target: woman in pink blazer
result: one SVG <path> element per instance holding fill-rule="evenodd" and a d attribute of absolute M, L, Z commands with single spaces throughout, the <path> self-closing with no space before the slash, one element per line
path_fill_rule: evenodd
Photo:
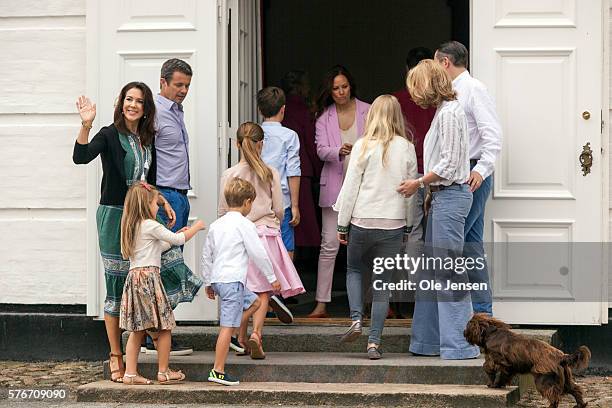
<path fill-rule="evenodd" d="M 354 142 L 362 136 L 369 105 L 357 99 L 356 94 L 356 85 L 352 76 L 345 67 L 338 65 L 330 69 L 323 80 L 322 89 L 317 101 L 318 107 L 315 138 L 318 156 L 324 163 L 320 180 L 320 193 L 319 204 L 322 209 L 322 228 L 321 247 L 318 265 L 318 271 L 316 297 L 317 305 L 313 311 L 308 317 L 328 317 L 325 304 L 331 301 L 331 294 L 334 266 L 339 247 L 336 231 L 337 227 L 338 215 L 331 207 L 335 202 L 340 191 Z"/>

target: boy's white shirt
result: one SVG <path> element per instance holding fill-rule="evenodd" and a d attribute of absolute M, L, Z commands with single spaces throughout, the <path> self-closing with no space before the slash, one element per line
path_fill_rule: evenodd
<path fill-rule="evenodd" d="M 251 259 L 270 283 L 275 281 L 276 277 L 273 271 L 271 262 L 259 237 L 255 225 L 240 213 L 236 211 L 229 211 L 210 225 L 206 240 L 204 245 L 201 263 L 204 285 L 209 286 L 213 283 L 222 283 L 241 282 L 245 285 L 249 259 Z"/>

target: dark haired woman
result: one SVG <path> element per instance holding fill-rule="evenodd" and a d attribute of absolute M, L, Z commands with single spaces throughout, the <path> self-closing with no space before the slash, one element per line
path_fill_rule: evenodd
<path fill-rule="evenodd" d="M 322 209 L 322 224 L 321 247 L 318 265 L 318 271 L 316 297 L 317 305 L 309 317 L 327 317 L 326 304 L 331 301 L 331 293 L 335 261 L 339 248 L 339 242 L 337 238 L 337 228 L 338 214 L 331 207 L 336 202 L 346 171 L 352 147 L 356 140 L 361 137 L 369 108 L 368 104 L 357 99 L 356 85 L 352 76 L 345 67 L 338 65 L 331 68 L 324 77 L 321 91 L 317 101 L 317 117 L 315 135 L 318 156 L 324 163 L 320 180 L 320 193 L 319 204 Z"/>
<path fill-rule="evenodd" d="M 320 222 L 317 213 L 313 191 L 313 185 L 318 182 L 322 167 L 322 163 L 317 155 L 315 141 L 315 121 L 308 102 L 310 90 L 307 72 L 296 70 L 287 73 L 281 80 L 281 85 L 286 96 L 286 106 L 284 118 L 282 122 L 283 126 L 292 129 L 298 134 L 300 145 L 300 164 L 301 172 L 299 206 L 301 222 L 295 228 L 295 245 L 303 247 L 319 247 L 321 240 Z"/>
<path fill-rule="evenodd" d="M 120 245 L 120 224 L 125 196 L 132 183 L 145 180 L 152 184 L 156 183 L 156 166 L 154 142 L 155 132 L 155 106 L 151 90 L 147 85 L 141 82 L 130 82 L 122 88 L 115 107 L 113 124 L 104 127 L 89 141 L 89 133 L 96 115 L 96 106 L 85 96 L 79 97 L 76 104 L 81 118 L 81 127 L 73 150 L 73 160 L 75 164 L 87 164 L 100 155 L 103 171 L 100 202 L 96 215 L 100 251 L 103 261 L 105 272 L 106 294 L 104 312 L 105 325 L 110 346 L 110 359 L 111 379 L 116 382 L 121 382 L 125 370 L 122 357 L 119 321 L 119 313 L 123 288 L 129 268 L 129 261 L 122 259 Z M 191 300 L 202 284 L 201 280 L 193 274 L 183 262 L 182 253 L 179 247 L 174 247 L 162 254 L 161 278 L 171 303 L 174 308 L 178 303 Z M 174 225 L 175 214 L 165 199 L 160 193 L 159 205 L 163 207 L 170 220 L 170 226 Z"/>

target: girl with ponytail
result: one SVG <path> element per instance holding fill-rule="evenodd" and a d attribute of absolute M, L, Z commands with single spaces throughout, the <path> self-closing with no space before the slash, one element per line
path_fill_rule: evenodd
<path fill-rule="evenodd" d="M 246 180 L 255 187 L 256 195 L 251 211 L 247 216 L 256 226 L 261 241 L 272 263 L 275 275 L 281 286 L 280 294 L 286 298 L 305 292 L 300 278 L 281 239 L 280 224 L 284 216 L 284 207 L 279 174 L 277 170 L 266 165 L 261 158 L 264 139 L 263 129 L 257 124 L 252 122 L 245 122 L 237 129 L 237 146 L 241 154 L 240 162 L 223 173 L 220 182 L 221 192 L 228 181 L 236 177 Z M 271 296 L 273 295 L 271 285 L 256 268 L 253 263 L 249 263 L 246 287 L 259 296 L 260 306 L 253 316 L 253 331 L 247 342 L 248 321 L 242 324 L 237 339 L 232 339 L 232 348 L 240 354 L 250 354 L 253 359 L 265 359 L 261 341 L 263 326 Z M 229 209 L 224 197 L 220 193 L 218 215 L 223 216 Z M 274 308 L 282 321 L 292 321 L 292 316 L 288 309 L 280 310 Z"/>

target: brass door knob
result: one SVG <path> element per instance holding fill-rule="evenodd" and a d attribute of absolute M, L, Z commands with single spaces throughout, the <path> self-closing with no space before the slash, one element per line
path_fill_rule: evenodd
<path fill-rule="evenodd" d="M 590 147 L 590 142 L 587 143 L 587 144 L 583 146 L 583 150 L 579 157 L 579 160 L 581 164 L 583 173 L 583 176 L 585 176 L 591 172 L 591 168 L 593 161 L 592 150 Z"/>
<path fill-rule="evenodd" d="M 585 120 L 589 120 L 591 117 L 591 116 L 590 112 L 586 111 L 585 110 L 582 114 L 583 119 Z"/>

